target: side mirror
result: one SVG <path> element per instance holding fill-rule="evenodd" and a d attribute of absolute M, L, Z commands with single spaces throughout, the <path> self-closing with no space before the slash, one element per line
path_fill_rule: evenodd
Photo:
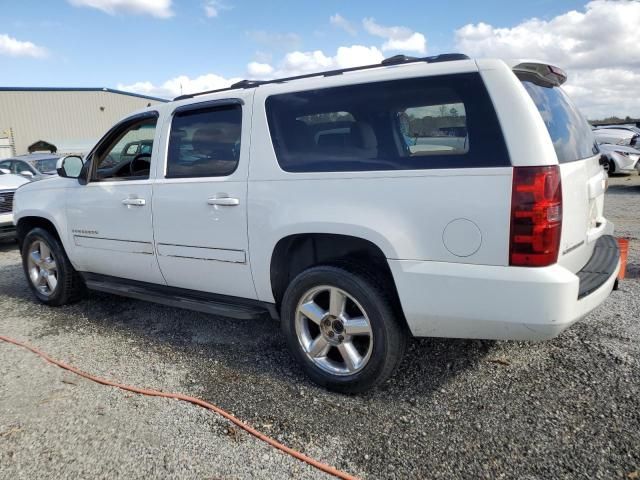
<path fill-rule="evenodd" d="M 5 168 L 0 168 L 0 173 L 3 174 L 10 174 L 10 170 Z"/>
<path fill-rule="evenodd" d="M 77 156 L 73 155 L 60 158 L 57 163 L 57 172 L 60 177 L 69 178 L 78 178 L 82 169 L 83 165 L 82 157 Z"/>
<path fill-rule="evenodd" d="M 31 177 L 30 178 L 34 177 L 34 175 L 31 171 L 25 170 L 26 171 L 22 171 L 21 170 L 20 175 L 27 177 Z"/>

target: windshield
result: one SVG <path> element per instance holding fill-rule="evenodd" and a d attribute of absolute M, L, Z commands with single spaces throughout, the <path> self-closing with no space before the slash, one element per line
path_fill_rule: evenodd
<path fill-rule="evenodd" d="M 57 166 L 57 160 L 59 160 L 55 158 L 53 159 L 38 160 L 33 163 L 37 170 L 42 173 L 46 173 L 55 171 Z"/>
<path fill-rule="evenodd" d="M 559 162 L 565 163 L 590 157 L 598 152 L 592 130 L 588 123 L 563 90 L 558 87 L 546 86 L 522 78 L 522 83 L 535 103 L 546 126 L 553 143 Z"/>

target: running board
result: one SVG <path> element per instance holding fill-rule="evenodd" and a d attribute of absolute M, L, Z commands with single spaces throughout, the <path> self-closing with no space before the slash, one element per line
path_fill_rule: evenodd
<path fill-rule="evenodd" d="M 238 319 L 258 319 L 268 315 L 277 320 L 279 316 L 274 304 L 236 297 L 230 297 L 165 286 L 146 283 L 87 273 L 82 272 L 86 286 L 91 290 L 147 301 L 173 307 L 206 313 L 214 315 Z"/>

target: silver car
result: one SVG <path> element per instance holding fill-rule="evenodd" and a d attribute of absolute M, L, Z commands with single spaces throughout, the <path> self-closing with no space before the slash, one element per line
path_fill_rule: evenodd
<path fill-rule="evenodd" d="M 640 134 L 635 127 L 621 126 L 614 127 L 602 127 L 594 129 L 593 133 L 596 139 L 599 144 L 605 144 L 624 145 L 634 147 L 637 145 L 640 146 Z"/>
<path fill-rule="evenodd" d="M 34 154 L 23 155 L 10 158 L 0 161 L 0 171 L 22 176 L 30 180 L 39 180 L 57 175 L 56 167 L 59 156 L 54 154 L 32 153 Z"/>
<path fill-rule="evenodd" d="M 633 173 L 639 166 L 640 154 L 640 150 L 627 146 L 622 145 L 604 144 L 600 144 L 599 148 L 604 157 L 603 162 L 603 167 L 609 174 L 616 173 Z"/>

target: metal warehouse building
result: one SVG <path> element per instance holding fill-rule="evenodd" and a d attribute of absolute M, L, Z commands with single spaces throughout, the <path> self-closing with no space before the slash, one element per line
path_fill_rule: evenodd
<path fill-rule="evenodd" d="M 28 153 L 35 150 L 54 149 L 60 154 L 77 153 L 84 153 L 116 122 L 129 113 L 167 100 L 105 88 L 24 88 L 0 87 L 0 159 Z"/>

